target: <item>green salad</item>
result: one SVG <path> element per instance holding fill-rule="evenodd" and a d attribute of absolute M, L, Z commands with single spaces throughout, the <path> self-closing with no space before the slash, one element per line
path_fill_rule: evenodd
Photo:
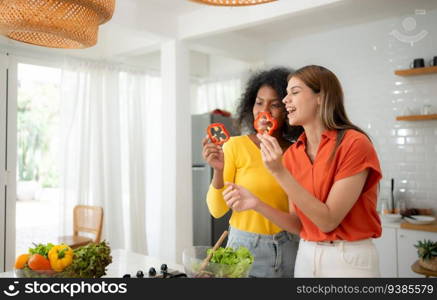
<path fill-rule="evenodd" d="M 230 247 L 223 248 L 223 247 L 218 248 L 217 250 L 213 252 L 210 262 L 216 264 L 205 270 L 207 272 L 209 271 L 213 277 L 228 278 L 237 278 L 246 277 L 254 261 L 254 258 L 250 251 L 246 248 L 241 246 L 235 250 Z M 207 256 L 212 252 L 212 248 L 207 250 Z M 207 273 L 202 274 L 207 276 Z"/>

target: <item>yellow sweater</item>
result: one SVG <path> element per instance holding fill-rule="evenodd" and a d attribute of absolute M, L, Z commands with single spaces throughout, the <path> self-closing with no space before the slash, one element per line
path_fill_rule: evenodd
<path fill-rule="evenodd" d="M 248 136 L 240 136 L 236 137 L 231 137 L 229 141 L 225 143 L 223 147 L 225 164 L 224 165 L 224 181 L 233 182 L 244 187 L 264 202 L 275 208 L 288 212 L 288 200 L 287 196 L 275 179 L 264 166 L 259 148 L 256 146 Z M 261 234 L 274 234 L 283 230 L 266 218 L 252 209 L 247 211 L 239 212 L 233 211 L 230 220 L 231 226 L 240 230 Z M 207 195 L 207 204 L 212 217 L 219 218 L 229 210 L 223 198 L 222 193 L 226 187 L 219 189 L 215 189 L 211 183 Z"/>

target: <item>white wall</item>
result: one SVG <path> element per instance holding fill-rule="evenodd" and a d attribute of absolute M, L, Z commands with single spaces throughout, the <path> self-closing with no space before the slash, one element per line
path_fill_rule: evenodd
<path fill-rule="evenodd" d="M 267 51 L 266 65 L 284 64 L 296 68 L 309 64 L 319 64 L 329 68 L 338 76 L 345 90 L 346 108 L 351 120 L 370 134 L 376 147 L 381 163 L 384 177 L 381 186 L 381 197 L 389 197 L 390 178 L 395 178 L 396 192 L 395 197 L 406 199 L 410 207 L 432 207 L 437 214 L 437 188 L 434 174 L 437 167 L 437 121 L 404 122 L 395 120 L 396 115 L 401 115 L 407 106 L 418 112 L 424 103 L 431 104 L 435 113 L 437 113 L 437 74 L 414 77 L 400 77 L 393 74 L 394 70 L 408 68 L 410 61 L 418 57 L 430 58 L 437 55 L 437 11 L 429 11 L 424 15 L 409 15 L 417 21 L 417 28 L 409 32 L 411 36 L 423 30 L 429 32 L 427 36 L 412 46 L 400 41 L 390 34 L 394 29 L 405 34 L 402 22 L 409 16 L 404 16 L 345 27 L 292 39 L 280 41 L 270 44 Z"/>
<path fill-rule="evenodd" d="M 150 53 L 142 55 L 133 56 L 126 58 L 126 63 L 149 70 L 160 72 L 161 68 L 161 51 L 155 51 Z M 198 77 L 207 76 L 209 71 L 209 55 L 194 51 L 190 51 L 189 55 L 190 57 L 190 75 Z"/>
<path fill-rule="evenodd" d="M 240 74 L 248 71 L 251 66 L 249 63 L 239 60 L 225 57 L 217 56 L 209 56 L 209 76 L 216 77 L 216 76 L 221 77 L 225 76 L 230 75 Z"/>
<path fill-rule="evenodd" d="M 217 108 L 225 110 L 233 113 L 235 112 L 236 104 L 240 98 L 243 89 L 247 79 L 249 70 L 251 66 L 249 63 L 240 60 L 222 56 L 214 55 L 208 55 L 197 52 L 190 52 L 197 55 L 190 55 L 190 67 L 192 68 L 191 75 L 193 76 L 191 84 L 191 110 L 192 114 L 196 114 L 205 113 Z"/>

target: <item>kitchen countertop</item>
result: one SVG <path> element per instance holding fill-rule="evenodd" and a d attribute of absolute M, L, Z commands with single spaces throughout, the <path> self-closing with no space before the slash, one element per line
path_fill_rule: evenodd
<path fill-rule="evenodd" d="M 398 228 L 412 230 L 417 230 L 431 232 L 437 232 L 437 220 L 430 224 L 423 225 L 415 224 L 410 223 L 401 219 L 400 221 L 392 222 L 388 222 L 381 218 L 382 226 L 382 227 L 389 228 Z"/>
<path fill-rule="evenodd" d="M 123 277 L 124 274 L 131 274 L 132 277 L 135 277 L 135 275 L 138 270 L 142 270 L 146 275 L 150 267 L 154 267 L 159 274 L 160 268 L 163 263 L 167 264 L 168 268 L 176 271 L 184 272 L 184 267 L 178 264 L 153 257 L 124 250 L 117 249 L 112 251 L 113 261 L 108 267 L 108 271 L 106 277 Z"/>
<path fill-rule="evenodd" d="M 398 221 L 393 222 L 385 220 L 380 213 L 379 215 L 381 222 L 382 227 L 389 228 L 400 228 L 400 223 L 404 221 L 402 219 Z"/>
<path fill-rule="evenodd" d="M 112 263 L 108 266 L 107 273 L 104 277 L 107 278 L 120 278 L 126 274 L 130 274 L 132 278 L 135 278 L 138 270 L 142 270 L 146 277 L 148 271 L 150 267 L 154 267 L 159 275 L 161 264 L 166 263 L 170 271 L 171 270 L 176 270 L 181 272 L 185 272 L 183 266 L 178 264 L 153 257 L 133 252 L 120 249 L 116 249 L 111 251 L 112 259 Z M 0 273 L 0 277 L 7 278 L 14 278 L 15 276 L 13 271 L 6 272 Z"/>
<path fill-rule="evenodd" d="M 437 221 L 432 222 L 434 223 L 422 225 L 423 224 L 415 224 L 409 223 L 404 221 L 404 222 L 401 223 L 400 226 L 402 229 L 419 230 L 431 232 L 437 232 Z"/>
<path fill-rule="evenodd" d="M 400 228 L 400 224 L 402 223 L 399 222 L 383 222 L 382 225 L 383 228 Z"/>

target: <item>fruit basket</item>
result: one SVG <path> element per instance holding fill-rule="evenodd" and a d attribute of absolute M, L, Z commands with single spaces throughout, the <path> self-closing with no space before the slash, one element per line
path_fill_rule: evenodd
<path fill-rule="evenodd" d="M 204 260 L 212 249 L 208 246 L 194 246 L 183 250 L 183 263 L 185 272 L 189 278 L 244 278 L 248 276 L 252 266 L 254 258 L 247 248 L 241 247 L 235 250 L 229 247 L 225 248 L 219 247 L 213 254 L 211 259 L 201 271 L 201 267 Z"/>
<path fill-rule="evenodd" d="M 54 245 L 50 243 L 46 244 L 34 244 L 34 247 L 29 249 L 28 253 L 22 254 L 17 257 L 14 270 L 15 276 L 19 278 L 99 278 L 106 274 L 106 267 L 113 261 L 110 252 L 110 246 L 104 241 L 100 243 L 93 243 L 74 249 L 64 244 Z"/>

